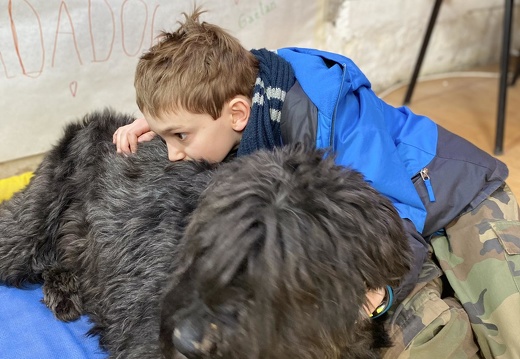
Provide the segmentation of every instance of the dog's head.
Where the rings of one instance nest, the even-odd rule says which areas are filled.
[[[409,269],[409,249],[399,216],[390,202],[370,186],[358,172],[335,165],[332,158],[319,151],[293,146],[271,152],[262,151],[221,166],[193,215],[183,241],[181,269],[175,276],[163,302],[161,330],[161,345],[166,358],[181,358],[180,351],[190,358],[331,358],[362,356],[361,351],[369,349],[372,338],[368,333],[371,324],[364,314],[365,292],[369,289],[398,284],[400,279]]]

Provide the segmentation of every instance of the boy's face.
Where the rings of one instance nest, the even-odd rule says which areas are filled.
[[[145,114],[146,119],[152,131],[153,131],[166,141],[168,152],[168,157],[170,161],[188,160],[205,160],[209,162],[222,162],[231,150],[237,147],[241,139],[242,130],[247,122],[248,114],[245,123],[237,122],[237,116],[228,102],[224,107],[221,116],[214,120],[210,115],[204,114],[193,114],[180,108],[176,113],[171,113],[165,114],[159,118],[154,118]]]

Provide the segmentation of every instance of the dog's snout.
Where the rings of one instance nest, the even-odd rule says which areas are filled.
[[[216,326],[211,323],[209,329],[205,320],[195,317],[186,317],[176,325],[173,332],[172,339],[175,349],[189,359],[199,359],[207,357],[211,352],[215,344],[213,336],[209,331],[213,331]]]

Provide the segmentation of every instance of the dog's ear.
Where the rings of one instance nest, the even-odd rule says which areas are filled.
[[[341,266],[327,270],[345,271],[345,276],[351,277],[358,274],[362,282],[368,283],[369,287],[378,287],[390,284],[407,271],[406,253],[408,249],[400,217],[390,202],[368,184],[360,173],[335,165],[333,159],[323,151],[311,150],[297,144],[273,151],[264,151],[221,165],[202,201],[186,234],[198,238],[196,242],[201,250],[210,250],[213,258],[221,258],[205,265],[208,274],[218,278],[224,286],[247,261],[269,260],[273,263],[251,266],[256,270],[265,266],[264,277],[275,279],[280,265],[289,263],[298,249],[306,255],[313,254],[310,249],[336,256]],[[352,290],[363,289],[356,284]],[[267,249],[268,258],[261,253]],[[321,263],[317,269],[325,267]]]

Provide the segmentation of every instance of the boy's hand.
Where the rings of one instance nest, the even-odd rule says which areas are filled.
[[[138,142],[142,142],[149,141],[156,135],[150,128],[148,124],[144,118],[138,118],[132,123],[128,125],[123,126],[117,129],[113,135],[113,142],[116,146],[117,152],[126,154],[133,153],[137,152],[137,146]]]

